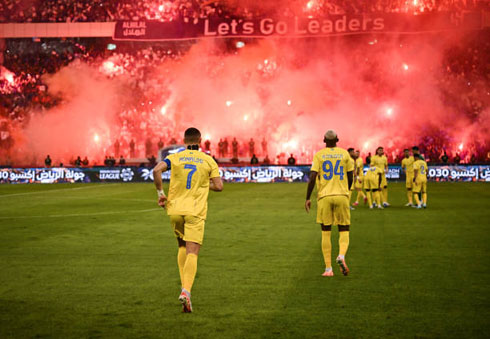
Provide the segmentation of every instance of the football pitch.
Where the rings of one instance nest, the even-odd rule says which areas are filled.
[[[306,184],[226,184],[223,193],[211,192],[204,244],[200,254],[196,281],[193,290],[194,314],[182,314],[179,301],[180,285],[176,261],[177,247],[166,214],[156,204],[156,193],[152,184],[100,184],[0,185],[0,338],[253,338],[257,337],[298,338],[372,338],[377,337],[408,338],[486,338],[490,330],[490,185],[482,183],[429,183],[429,207],[426,211],[402,207],[406,200],[404,184],[390,184],[389,199],[393,206],[384,210],[370,210],[363,206],[353,211],[349,250],[346,259],[352,274],[344,278],[334,266],[335,277],[322,277],[324,266],[320,246],[321,230],[315,223],[316,205],[312,213],[306,214],[303,208]],[[332,233],[333,255],[337,255],[337,230],[335,226]]]

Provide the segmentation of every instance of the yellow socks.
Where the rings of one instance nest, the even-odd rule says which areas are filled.
[[[367,192],[366,193],[368,201],[368,205],[371,206],[372,206],[372,193],[369,191]]]
[[[414,195],[415,201],[417,206],[420,205],[420,201],[418,193],[414,193]]]
[[[187,254],[184,267],[183,270],[183,277],[184,279],[183,284],[183,288],[190,292],[196,275],[197,269],[197,262],[198,256],[195,254]]]
[[[381,206],[381,197],[380,197],[382,193],[380,191],[376,191],[375,193],[374,191],[374,199],[377,205],[380,206]]]
[[[358,191],[357,196],[356,202],[359,203],[361,199],[363,199],[365,196],[364,192],[361,190],[362,191]]]
[[[177,255],[179,271],[181,282],[181,286],[183,286],[184,282],[184,275],[183,270],[184,272],[184,267],[187,255],[186,254],[186,247],[184,246],[180,246],[178,250],[178,257]]]
[[[383,188],[382,191],[383,196],[382,197],[383,202],[388,202],[388,190],[387,188]]]
[[[422,196],[423,204],[426,205],[427,203],[427,193],[423,193]]]
[[[413,204],[412,193],[411,191],[407,191],[407,195],[408,201],[410,204]]]
[[[326,268],[330,268],[332,267],[331,262],[331,250],[332,246],[331,245],[331,231],[322,231],[322,251]]]
[[[346,253],[349,245],[349,231],[341,231],[343,232],[339,232],[339,255],[344,256],[345,256]]]

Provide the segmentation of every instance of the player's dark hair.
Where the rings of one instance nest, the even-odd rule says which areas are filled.
[[[184,139],[188,142],[192,142],[199,143],[199,139],[201,138],[201,134],[199,130],[196,128],[191,127],[186,130],[184,134]]]
[[[419,147],[418,146],[414,146],[413,145],[412,150],[419,151]]]
[[[405,148],[404,151],[409,151],[409,149],[407,148]]]
[[[348,148],[347,151],[350,152],[354,151],[354,148]]]
[[[381,149],[385,149],[381,146],[379,146],[376,150],[376,152]]]
[[[422,155],[417,153],[415,155],[414,153],[414,158],[422,159],[423,161]]]

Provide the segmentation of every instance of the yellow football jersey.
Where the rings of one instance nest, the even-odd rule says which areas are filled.
[[[414,157],[412,156],[403,159],[401,163],[401,167],[406,171],[407,175],[413,175],[414,172],[413,167],[414,161]]]
[[[349,196],[349,191],[347,173],[354,170],[354,162],[346,150],[338,147],[334,147],[332,148],[325,148],[317,152],[314,157],[311,171],[314,171],[318,173],[317,180],[317,198],[319,199],[327,196],[342,195]]]
[[[363,159],[360,157],[358,157],[355,162],[356,162],[356,172],[358,177],[361,178],[364,176],[364,166]]]
[[[211,178],[220,176],[218,166],[213,158],[202,152],[194,150],[184,150],[184,151],[170,155],[164,160],[171,171],[170,185],[168,194],[167,213],[169,215],[196,216],[202,219],[206,219],[207,211],[207,201],[209,190],[209,183]]]
[[[417,180],[426,181],[427,181],[427,176],[428,168],[427,163],[423,160],[417,159],[413,164],[413,168],[414,172],[416,169],[418,172],[417,176]]]
[[[371,164],[373,164],[373,165],[381,170],[382,170],[383,175],[385,172],[385,167],[389,165],[388,164],[387,157],[384,155],[381,156],[375,155],[371,157]]]
[[[370,166],[367,171],[365,175],[365,180],[371,180],[375,182],[378,182],[379,180],[379,175],[381,174],[382,176],[383,172],[383,171],[377,167],[373,166]]]

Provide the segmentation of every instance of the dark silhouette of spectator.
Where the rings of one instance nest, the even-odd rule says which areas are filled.
[[[267,165],[270,164],[270,160],[267,154],[265,158],[264,157],[263,163]]]
[[[477,162],[475,154],[474,153],[471,155],[470,162],[471,164],[475,164]]]
[[[126,162],[123,156],[121,155],[119,159],[119,165],[123,166],[127,163]]]
[[[130,157],[133,158],[135,157],[135,143],[133,139],[132,138],[129,145],[130,147]]]
[[[177,140],[173,137],[172,138],[170,141],[170,145],[174,145],[177,144]]]
[[[159,150],[163,148],[164,147],[164,143],[161,138],[160,138],[157,145]]]
[[[89,165],[89,161],[87,157],[88,156],[85,156],[82,162],[83,166],[87,166]]]
[[[218,144],[218,148],[219,154],[220,157],[224,157],[224,144],[222,139],[221,138]]]
[[[453,160],[454,164],[460,164],[461,160],[459,153],[456,153],[456,154]]]
[[[267,154],[267,142],[264,137],[261,143],[262,144],[262,148],[263,154]]]
[[[252,137],[249,142],[249,154],[251,157],[254,153],[254,149],[255,143]]]
[[[232,148],[233,154],[233,158],[237,159],[237,163],[238,161],[238,142],[235,137],[232,142]]]
[[[46,155],[48,156],[45,158],[44,164],[45,162],[45,167],[51,167],[52,162],[52,158],[51,160],[50,155]]]
[[[446,153],[446,151],[444,151],[444,153],[442,157],[441,158],[441,159],[443,163],[447,163],[449,159]]]
[[[120,143],[118,139],[116,139],[114,143],[114,150],[115,156],[119,156],[120,154]]]
[[[288,165],[293,166],[296,164],[296,160],[293,155],[294,154],[291,154],[287,161]]]
[[[152,150],[152,145],[153,147],[152,143],[151,138],[148,137],[146,140],[145,145],[145,150],[146,156],[151,155],[153,153]]]
[[[206,140],[204,144],[205,144],[205,151],[210,151],[210,144],[211,144],[209,140]]]
[[[253,154],[251,159],[250,162],[252,165],[258,164],[259,160],[258,162],[258,159],[255,154]]]
[[[229,144],[227,138],[225,138],[223,142],[223,152],[224,156],[227,156],[228,154],[228,150]]]
[[[75,165],[76,167],[80,167],[82,162],[81,158],[82,157],[78,156],[75,161]]]

